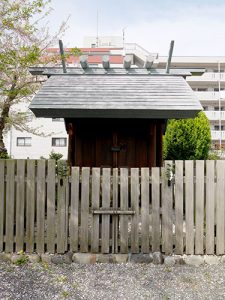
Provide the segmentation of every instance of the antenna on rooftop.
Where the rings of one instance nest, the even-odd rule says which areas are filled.
[[[123,34],[123,49],[125,45],[125,29],[128,27],[124,27],[122,30]]]
[[[67,73],[65,59],[64,51],[63,47],[63,43],[62,40],[59,40],[60,55],[61,57],[62,65],[63,69],[63,73]]]
[[[96,23],[97,27],[96,30],[97,28],[96,37],[96,45],[98,48],[99,44],[99,40],[98,33],[99,19],[98,10],[97,11],[97,21],[96,19],[97,23],[97,25]]]

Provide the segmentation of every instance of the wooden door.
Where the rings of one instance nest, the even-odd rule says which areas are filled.
[[[149,155],[148,156],[149,148],[149,135],[148,126],[144,126],[146,122],[140,121],[140,123],[136,122],[128,122],[127,126],[122,126],[118,128],[117,135],[117,141],[119,146],[121,150],[118,152],[117,167],[146,167],[150,166]]]

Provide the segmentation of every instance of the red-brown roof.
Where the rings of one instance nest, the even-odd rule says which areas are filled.
[[[99,64],[102,62],[102,55],[103,55],[107,53],[108,56],[109,54],[109,59],[111,64],[122,64],[123,62],[123,55],[114,55],[110,54],[110,51],[113,50],[122,50],[122,48],[79,48],[83,54],[90,54],[88,57],[88,63],[93,64]],[[72,64],[78,63],[80,58],[75,56],[72,56],[71,54],[71,56],[67,58],[67,63]],[[51,53],[59,53],[59,48],[48,48],[48,52]],[[64,50],[65,52],[69,52],[72,48],[64,48]]]
[[[106,51],[110,52],[112,50],[121,50],[124,48],[78,48],[82,51],[80,52],[108,52]],[[48,48],[48,52],[52,52],[57,53],[59,52],[59,48]],[[68,51],[68,52],[72,50],[72,48],[64,48],[65,53],[66,52]]]

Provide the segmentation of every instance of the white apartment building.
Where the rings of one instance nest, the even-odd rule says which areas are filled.
[[[34,128],[38,128],[41,133],[40,135],[35,135],[31,133],[24,131],[19,131],[12,127],[10,131],[7,133],[5,142],[8,153],[12,158],[21,159],[27,158],[32,159],[49,158],[49,155],[52,151],[63,154],[63,158],[66,159],[67,157],[67,134],[65,128],[63,119],[56,119],[38,118],[38,119],[34,117],[32,121],[29,125]]]
[[[173,56],[171,66],[173,68],[186,68],[193,69],[197,68],[204,69],[204,74],[197,76],[193,76],[187,77],[187,81],[191,87],[196,93],[210,122],[211,130],[212,144],[212,148],[220,149],[220,145],[225,150],[225,56]],[[167,59],[167,57],[159,56],[158,59],[158,68],[165,68]]]
[[[197,76],[191,76],[186,79],[196,93],[203,107],[206,114],[210,121],[212,140],[214,148],[225,148],[225,57],[220,57],[212,56],[208,57],[198,56],[172,56],[171,68],[188,69],[204,69],[204,74]],[[8,152],[12,158],[24,158],[37,159],[41,157],[48,158],[52,151],[63,154],[63,158],[67,159],[67,135],[63,119],[34,118],[31,122],[30,126],[34,128],[39,128],[45,134],[39,136],[26,132],[22,132],[12,128],[7,134],[5,138],[5,142]],[[132,56],[133,67],[139,67],[143,66],[146,56],[152,55],[155,58],[153,67],[158,68],[166,68],[167,56],[160,56],[156,53],[151,53],[135,43],[123,43],[122,39],[118,37],[98,37],[99,48],[96,47],[96,37],[87,37],[84,41],[85,48],[81,48],[84,54],[90,55],[89,64],[95,66],[101,66],[101,59],[103,55],[109,55],[112,60],[112,66],[121,66],[125,53]],[[73,67],[80,64],[75,61],[71,61],[66,64]]]

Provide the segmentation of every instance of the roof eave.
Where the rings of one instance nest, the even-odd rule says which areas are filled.
[[[160,110],[154,109],[156,110],[144,109],[99,109],[67,109],[59,108],[61,109],[53,108],[39,108],[31,104],[29,107],[36,117],[57,118],[57,117],[64,118],[95,118],[102,119],[109,118],[146,119],[175,119],[192,118],[196,116],[202,109],[201,107],[195,109],[175,110]]]

